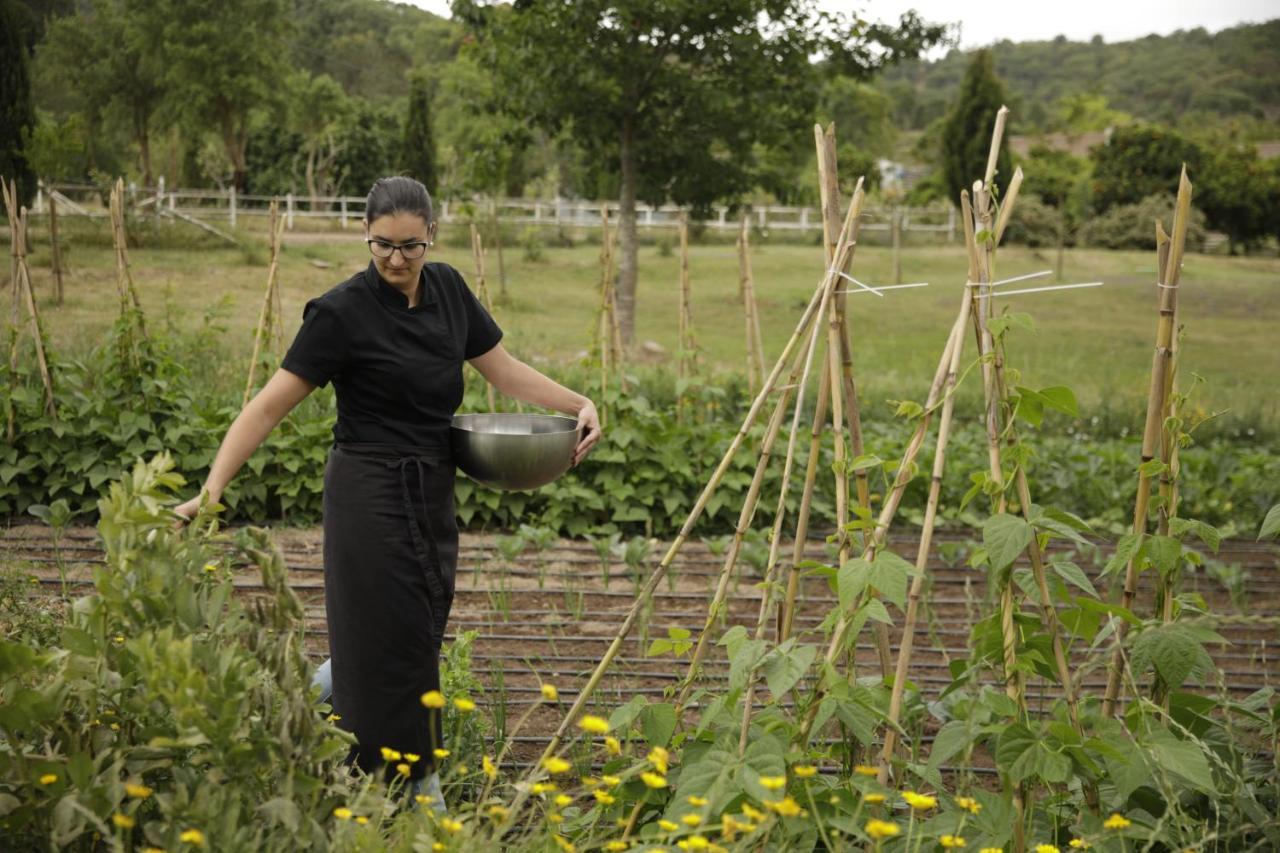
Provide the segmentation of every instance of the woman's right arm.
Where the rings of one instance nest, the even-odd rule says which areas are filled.
[[[225,488],[238,471],[284,417],[317,387],[288,370],[278,369],[260,392],[251,399],[231,425],[219,448],[201,494],[177,507],[175,511],[188,520],[197,514],[203,494],[207,493],[209,502],[219,501]]]

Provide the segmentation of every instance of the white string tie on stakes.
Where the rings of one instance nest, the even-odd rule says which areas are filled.
[[[1098,287],[1104,285],[1103,281],[1090,282],[1031,288],[1009,291],[1001,291],[998,295],[1004,297],[1016,295],[1062,290]],[[981,282],[966,282],[967,287],[981,287],[986,285]],[[992,294],[989,293],[978,293],[975,298],[986,298]]]
[[[883,297],[881,290],[870,286],[863,283],[852,276],[834,267],[828,270],[828,275],[837,275],[857,285],[865,291],[873,293],[878,296]]]

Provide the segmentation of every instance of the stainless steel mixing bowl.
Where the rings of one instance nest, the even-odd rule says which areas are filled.
[[[457,467],[474,480],[496,489],[513,490],[535,489],[554,481],[568,470],[572,461],[573,451],[580,439],[576,418],[555,415],[502,413],[455,415],[452,422],[451,439]]]

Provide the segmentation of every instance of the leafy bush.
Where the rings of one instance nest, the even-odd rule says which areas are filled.
[[[1154,238],[1153,223],[1158,220],[1164,222],[1166,231],[1171,228],[1169,206],[1167,196],[1152,195],[1135,204],[1115,204],[1102,213],[1096,213],[1084,223],[1079,232],[1079,243],[1085,246],[1110,249],[1149,249]],[[1187,243],[1190,248],[1203,245],[1206,234],[1204,213],[1193,206],[1187,232]],[[1019,206],[1019,215],[1023,212]]]
[[[1035,248],[1056,246],[1058,242],[1061,216],[1058,210],[1046,204],[1037,196],[1028,194],[1019,196],[1016,202],[1017,215],[1010,219],[1004,238],[1004,242],[1015,243]]]

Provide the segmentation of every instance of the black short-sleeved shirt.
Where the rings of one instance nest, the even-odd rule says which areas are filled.
[[[422,270],[418,305],[409,309],[407,297],[382,279],[372,261],[367,269],[306,304],[301,328],[282,362],[283,368],[318,386],[334,383],[338,413],[334,429],[335,441],[384,443],[418,446],[428,443],[427,434],[446,430],[463,397],[462,361],[485,354],[501,340],[503,332],[475,297],[457,270],[444,263],[427,263]]]

